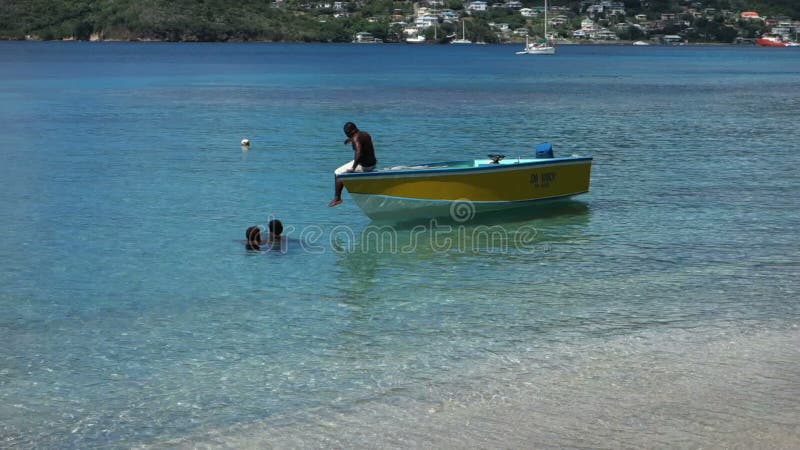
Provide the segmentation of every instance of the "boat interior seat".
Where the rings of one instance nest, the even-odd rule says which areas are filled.
[[[552,144],[546,142],[543,143],[539,144],[535,147],[535,154],[537,159],[544,159],[553,158],[554,156]]]

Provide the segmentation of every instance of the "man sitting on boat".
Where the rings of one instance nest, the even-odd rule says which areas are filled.
[[[377,162],[371,137],[369,133],[359,130],[353,122],[348,122],[344,125],[343,130],[347,138],[344,142],[346,144],[350,143],[354,151],[354,159],[338,168],[335,171],[336,178],[335,183],[335,196],[328,206],[332,207],[342,203],[341,195],[343,190],[344,185],[338,178],[339,175],[351,172],[369,172],[375,170]]]

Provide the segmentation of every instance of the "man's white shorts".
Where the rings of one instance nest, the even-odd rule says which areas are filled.
[[[353,171],[356,172],[369,172],[374,171],[376,166],[370,166],[366,167],[359,165],[357,165],[355,170],[351,170],[353,165],[353,160],[341,166],[335,170],[335,175],[339,175]]]

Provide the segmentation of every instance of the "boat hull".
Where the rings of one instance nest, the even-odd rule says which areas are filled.
[[[575,194],[551,198],[544,198],[522,201],[478,202],[474,202],[467,200],[431,200],[364,194],[350,194],[361,210],[372,220],[378,222],[416,222],[433,219],[441,219],[445,222],[465,223],[477,218],[482,218],[490,214],[512,211],[525,210],[536,210],[549,207],[556,203],[571,199]]]
[[[555,47],[548,45],[544,46],[534,47],[533,46],[527,47],[523,50],[516,53],[519,54],[542,55],[555,55]]]
[[[779,36],[773,35],[765,36],[760,38],[756,39],[756,43],[760,46],[771,47],[794,47],[799,45],[794,42],[786,40]]]
[[[470,168],[463,163],[435,164],[422,169],[408,170],[392,170],[368,173],[352,173],[339,176],[345,187],[365,214],[374,220],[416,220],[422,218],[449,217],[456,220],[497,211],[531,207],[538,203],[564,199],[587,192],[589,188],[591,165],[591,158],[568,158],[534,159],[516,163],[490,164],[477,161]]]
[[[787,45],[783,42],[778,40],[761,38],[756,40],[756,42],[759,46],[772,47],[783,47]]]

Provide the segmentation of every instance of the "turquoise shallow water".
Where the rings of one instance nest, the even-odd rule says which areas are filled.
[[[250,44],[0,43],[0,273],[0,442],[7,447],[258,446],[293,447],[550,447],[729,446],[749,442],[784,448],[798,443],[800,385],[798,193],[800,51],[736,47],[562,47],[554,58],[518,57],[513,46],[446,47]],[[539,141],[553,141],[557,153],[593,155],[592,193],[550,211],[440,229],[377,231],[350,200],[331,210],[332,170],[350,158],[340,127],[349,119],[372,133],[382,165],[477,158],[492,152],[526,156]],[[293,238],[285,252],[251,253],[241,244],[246,226],[266,223],[269,217],[281,217]],[[480,234],[490,226],[501,226],[499,236]],[[245,136],[253,143],[247,152],[238,145]]]

